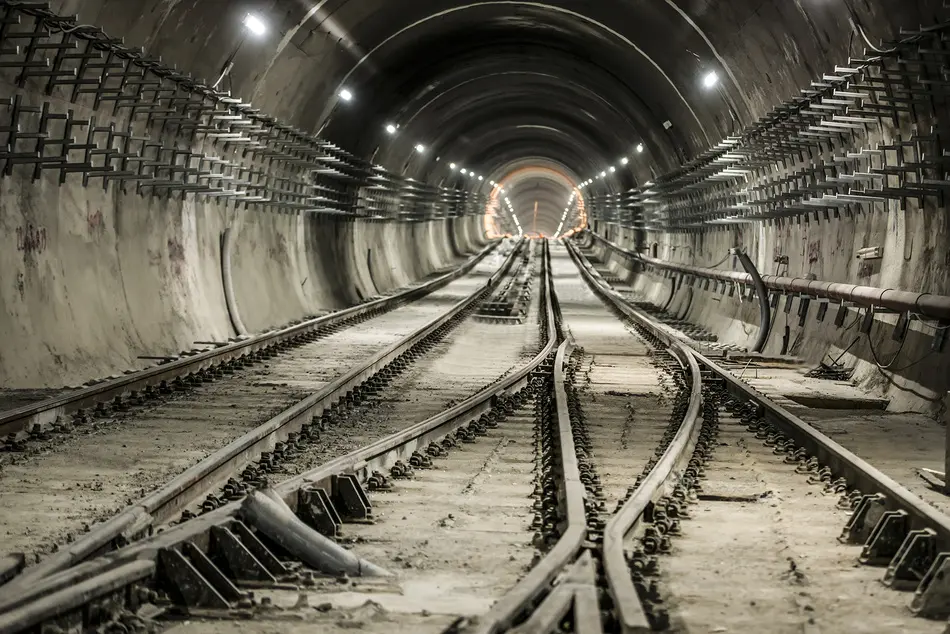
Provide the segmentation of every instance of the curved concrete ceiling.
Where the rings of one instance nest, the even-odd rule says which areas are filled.
[[[877,6],[864,0],[732,0],[728,3],[699,0],[234,0],[227,5],[199,0],[57,0],[52,8],[125,35],[127,40],[201,76],[215,77],[238,46],[227,85],[236,95],[249,96],[256,107],[323,136],[347,150],[417,180],[490,190],[487,184],[534,156],[537,167],[555,168],[579,182],[595,179],[585,190],[591,197],[628,190],[676,168],[751,122],[850,55],[860,55],[863,45],[854,41],[852,23],[879,39],[893,36],[896,26],[934,22],[941,0],[921,0]],[[537,177],[540,222],[549,232],[558,225],[554,192],[539,196],[551,182]],[[268,26],[261,37],[247,37],[241,21],[250,11]],[[482,181],[461,179],[448,165],[462,165],[487,178]],[[704,86],[703,78],[713,71],[720,79],[713,87]],[[518,192],[512,202],[528,204]],[[608,178],[596,177],[613,166]],[[344,88],[353,99],[340,99]]]
[[[680,46],[705,46],[700,36],[671,8],[655,3],[603,2],[580,6],[567,0],[456,2],[419,1],[399,3],[398,15],[382,10],[355,20],[357,2],[340,5],[337,19],[345,23],[351,10],[355,18],[349,31],[366,52],[340,77],[337,89],[349,89],[360,101],[343,107],[333,98],[321,117],[324,134],[336,142],[346,141],[356,152],[371,152],[376,146],[385,147],[378,159],[426,178],[444,174],[445,164],[439,165],[431,157],[463,161],[485,171],[524,155],[548,156],[586,177],[630,152],[641,141],[669,169],[721,137],[715,117],[699,102],[709,97],[696,91],[702,64],[690,55],[670,55],[669,34],[676,32]],[[387,121],[396,124],[409,143],[392,142],[382,131]],[[423,143],[430,151],[430,161],[412,161],[414,143]],[[618,189],[636,184],[632,172],[627,182],[616,183]]]

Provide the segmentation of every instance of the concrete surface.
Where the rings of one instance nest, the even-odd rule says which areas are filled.
[[[656,241],[660,258],[708,267],[723,259],[731,245],[747,245],[759,272],[775,274],[774,254],[789,255],[788,276],[805,277],[812,273],[817,279],[903,289],[931,289],[934,293],[946,288],[945,272],[932,258],[946,238],[921,216],[905,218],[911,233],[917,237],[908,244],[907,257],[892,257],[875,263],[872,275],[867,275],[853,255],[854,248],[896,240],[883,215],[875,218],[842,219],[831,225],[744,225],[742,231],[712,230],[697,234],[648,235],[648,245]],[[793,298],[791,310],[785,313],[785,297],[773,311],[771,333],[764,352],[775,356],[784,352],[798,356],[812,366],[840,358],[839,363],[856,370],[852,379],[869,394],[889,399],[889,411],[920,411],[939,418],[946,416],[950,356],[931,350],[935,327],[915,320],[902,347],[891,338],[898,315],[876,313],[870,333],[861,334],[857,309],[851,309],[842,327],[834,325],[837,306],[831,305],[823,321],[817,319],[818,301],[811,301],[802,326],[799,317],[800,298]],[[758,303],[716,292],[713,284],[707,292],[699,283],[695,286],[679,285],[668,312],[706,327],[724,343],[746,347],[755,342],[759,326]],[[663,306],[669,298],[672,280],[661,274],[636,272],[632,260],[598,245],[594,250],[612,272],[630,283],[635,297]],[[613,242],[634,250],[632,230],[623,231],[612,226],[609,233]],[[718,268],[741,271],[741,266],[730,257]],[[887,365],[900,352],[890,369],[880,369],[872,354],[871,345],[882,365]],[[788,329],[788,344],[784,343],[786,325]]]
[[[329,219],[308,215],[270,214],[121,194],[71,182],[61,187],[45,178],[35,185],[20,173],[0,180],[0,266],[4,281],[0,289],[0,385],[9,388],[31,388],[73,385],[144,365],[136,356],[173,354],[192,348],[195,341],[222,341],[234,335],[225,302],[221,274],[220,234],[229,226],[236,228],[232,260],[236,301],[248,330],[258,332],[326,310],[348,306],[455,264],[481,246],[479,218],[401,224]],[[25,249],[17,247],[17,235],[29,230],[42,237]]]
[[[405,224],[325,219],[310,215],[265,214],[105,192],[99,186],[59,185],[44,180],[35,185],[17,175],[0,179],[0,234],[6,246],[0,250],[0,264],[5,282],[0,287],[0,384],[8,388],[73,385],[142,365],[136,356],[173,354],[191,348],[197,340],[224,340],[235,335],[227,312],[221,278],[220,235],[228,225],[237,228],[232,258],[237,305],[250,332],[258,332],[325,310],[351,305],[461,261],[481,246],[478,218]],[[15,236],[31,227],[43,237],[35,248],[17,249]]]

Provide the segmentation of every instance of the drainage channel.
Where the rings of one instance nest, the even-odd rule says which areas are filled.
[[[479,262],[473,271],[424,298],[305,346],[268,363],[266,382],[249,372],[202,388],[87,435],[82,435],[6,469],[0,480],[0,525],[9,535],[3,546],[19,551],[52,545],[40,564],[29,569],[10,585],[26,583],[142,535],[179,515],[215,508],[218,499],[213,494],[196,509],[192,506],[229,479],[253,483],[269,470],[277,470],[284,443],[303,442],[296,437],[306,414],[324,411],[338,401],[354,405],[353,390],[397,357],[408,367],[410,361],[421,357],[463,321],[474,304],[502,280],[521,245],[511,253],[496,273],[488,261]],[[345,437],[358,437],[351,418],[349,424],[338,425]]]

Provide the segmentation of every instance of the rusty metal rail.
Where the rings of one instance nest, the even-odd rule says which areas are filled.
[[[71,614],[81,619],[82,607],[100,597],[131,586],[156,585],[156,575],[167,575],[169,562],[181,562],[183,557],[202,562],[200,568],[185,569],[198,584],[207,584],[209,588],[204,597],[214,598],[217,591],[224,600],[233,584],[223,572],[201,568],[212,563],[205,554],[215,547],[214,534],[240,535],[242,543],[262,562],[268,561],[266,550],[244,523],[250,521],[242,512],[241,502],[233,502],[215,510],[119,549],[71,567],[59,566],[33,578],[30,583],[4,586],[5,596],[0,605],[0,634],[25,631],[47,621]],[[547,254],[545,249],[543,273],[541,322],[543,346],[533,359],[516,371],[448,410],[395,434],[284,482],[272,489],[272,493],[300,515],[312,508],[315,500],[326,499],[341,481],[364,484],[381,469],[392,467],[436,439],[442,438],[479,419],[498,400],[514,394],[527,387],[532,375],[555,351],[558,339],[554,301]],[[384,364],[393,355],[381,355],[375,363]],[[430,333],[438,324],[432,324],[423,330]],[[413,338],[420,339],[425,335],[419,331]],[[495,283],[504,273],[499,270]],[[452,310],[461,310],[462,302]],[[510,256],[504,269],[513,261]]]
[[[556,578],[569,568],[580,553],[587,536],[587,527],[584,502],[585,490],[581,480],[568,407],[564,367],[574,347],[573,341],[567,340],[559,346],[554,360],[553,379],[557,418],[557,433],[564,515],[565,519],[560,538],[551,550],[507,593],[482,617],[473,632],[480,634],[495,634],[509,630],[524,614],[531,614],[533,619],[542,623],[557,622],[558,618],[548,618],[550,614],[563,616],[575,599],[575,592],[553,592],[545,598]]]
[[[226,481],[230,476],[289,436],[299,431],[303,425],[362,384],[395,359],[418,344],[454,317],[472,306],[493,289],[503,280],[526,242],[522,242],[512,251],[499,269],[488,280],[486,284],[439,316],[334,380],[316,392],[293,405],[215,452],[142,499],[34,567],[27,569],[5,586],[4,590],[15,590],[35,584],[42,578],[75,565],[91,557],[148,534],[158,526],[166,523],[210,490]],[[458,271],[438,279],[456,276]]]
[[[63,395],[0,413],[0,437],[31,429],[36,425],[43,427],[53,424],[62,417],[80,413],[84,410],[119,404],[123,401],[151,390],[158,390],[174,381],[238,360],[262,357],[303,341],[309,334],[376,311],[393,309],[403,304],[420,298],[465,275],[496,247],[498,243],[493,243],[468,260],[463,265],[420,286],[281,329],[264,333],[255,337],[231,343],[188,357],[152,367]]]

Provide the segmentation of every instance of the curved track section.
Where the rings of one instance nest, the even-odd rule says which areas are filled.
[[[479,351],[464,343],[502,326],[470,322],[463,341],[427,341],[429,355],[410,373],[406,356],[332,410],[312,419],[283,462],[329,423],[377,412],[379,428],[398,431],[309,468],[298,460],[278,485],[263,477],[254,490],[232,491],[220,506],[108,555],[49,575],[28,588],[19,587],[0,604],[0,634],[24,631],[45,623],[101,628],[130,622],[190,633],[216,632],[220,618],[242,632],[265,632],[290,620],[325,631],[492,633],[698,631],[879,631],[938,632],[943,624],[910,615],[944,618],[950,611],[943,587],[945,516],[920,506],[908,492],[742,383],[689,345],[689,339],[634,307],[610,287],[573,245],[544,245],[538,299],[530,305],[523,327],[503,326],[516,342],[505,354]],[[467,359],[473,385],[495,373],[496,380],[461,402],[438,388],[438,376]],[[884,585],[914,592],[909,612],[900,593],[875,596],[881,574],[874,566],[886,567]],[[402,396],[394,403],[378,397],[392,388]]]
[[[328,333],[260,366],[164,399],[163,403],[83,429],[85,433],[23,458],[0,476],[1,521],[14,551],[72,544],[29,571],[15,582],[23,585],[110,546],[121,545],[184,512],[207,492],[245,470],[242,481],[255,479],[245,468],[260,456],[267,467],[274,467],[273,453],[289,439],[294,440],[304,419],[320,414],[339,400],[352,399],[353,391],[392,359],[410,351],[413,359],[422,356],[436,341],[422,342],[427,337],[443,338],[475,304],[502,280],[517,255],[517,248],[505,259],[493,258],[475,263],[474,270],[424,297],[337,332]],[[328,427],[363,443],[385,435],[386,431],[367,428],[351,418]],[[220,501],[212,496],[202,507],[215,508]],[[94,522],[108,520],[84,534]]]

